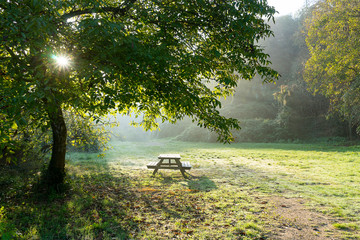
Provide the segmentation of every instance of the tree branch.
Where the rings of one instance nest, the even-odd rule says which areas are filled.
[[[85,9],[72,11],[63,15],[62,18],[66,20],[70,18],[86,14],[99,13],[112,13],[115,15],[117,15],[124,16],[125,14],[136,1],[137,0],[130,0],[118,7],[109,7],[91,8]]]

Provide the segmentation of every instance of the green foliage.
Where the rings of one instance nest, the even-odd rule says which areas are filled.
[[[306,41],[310,52],[311,58],[307,61],[305,71],[305,78],[310,88],[314,93],[319,92],[330,99],[331,107],[331,112],[339,114],[349,122],[351,135],[351,126],[359,126],[359,107],[360,103],[359,82],[359,64],[360,54],[358,50],[360,46],[360,34],[359,13],[360,5],[359,1],[353,0],[342,0],[338,1],[330,0],[320,1],[313,7],[311,14],[306,21]]]
[[[236,141],[262,142],[281,141],[311,140],[323,137],[345,136],[345,125],[334,116],[328,117],[329,100],[325,97],[318,94],[314,95],[308,91],[302,76],[303,70],[303,63],[309,56],[304,37],[301,32],[304,15],[295,19],[289,16],[276,18],[275,24],[269,24],[274,32],[274,37],[262,41],[266,52],[270,54],[271,66],[279,72],[280,76],[276,84],[264,84],[258,76],[251,81],[240,81],[234,95],[222,101],[223,107],[221,113],[225,116],[237,119],[241,122],[241,131],[234,130],[233,133]],[[158,136],[163,137],[175,137],[182,140],[191,141],[213,141],[212,135],[194,129],[188,120],[176,126],[161,126],[162,130]]]
[[[143,114],[142,126],[147,130],[157,126],[156,119],[173,122],[187,115],[197,120],[199,126],[205,127],[218,133],[221,139],[226,142],[231,140],[230,128],[238,128],[238,122],[234,119],[228,119],[221,116],[217,109],[220,105],[218,97],[230,94],[239,76],[234,74],[236,70],[241,78],[250,79],[257,73],[269,82],[278,75],[268,67],[268,57],[257,43],[260,39],[270,36],[271,32],[264,18],[271,19],[275,11],[262,2],[225,1],[216,4],[211,1],[202,1],[175,3],[171,1],[125,1],[121,4],[113,1],[94,2],[90,1],[40,1],[12,1],[1,4],[1,35],[5,37],[6,44],[0,44],[0,52],[2,59],[1,87],[4,98],[0,106],[15,105],[8,115],[9,120],[22,118],[16,111],[23,107],[44,124],[49,121],[48,112],[55,108],[54,103],[66,109],[70,106],[97,114],[106,114],[110,108],[123,113]],[[67,67],[57,66],[52,55],[68,55],[71,65]],[[209,82],[214,83],[214,90],[207,86]]]
[[[7,138],[2,138],[0,156],[0,165],[9,164],[18,164],[22,162],[45,162],[46,156],[52,148],[52,141],[50,129],[38,129],[32,124],[25,126],[18,127],[15,123],[12,128],[9,130]],[[71,112],[67,112],[65,117],[69,134],[67,135],[68,150],[72,151],[95,152],[101,152],[107,149],[106,144],[108,140],[108,135],[103,128],[97,127],[94,123],[90,121],[89,117],[84,116]],[[31,121],[30,119],[26,119],[27,123]]]
[[[4,206],[1,206],[0,209],[0,235],[2,239],[12,239],[16,236],[15,227],[13,224],[9,223],[9,220],[7,219],[5,210]]]
[[[15,122],[11,129],[8,129],[8,136],[1,139],[0,150],[0,165],[8,164],[12,163],[17,164],[23,162],[30,162],[43,161],[46,153],[49,149],[50,136],[46,132],[42,132],[41,130],[34,128],[30,125],[26,126],[18,126]],[[32,119],[28,119],[29,123]]]
[[[265,119],[248,119],[242,121],[242,127],[241,131],[236,132],[235,135],[238,142],[273,142],[278,141],[281,139],[287,139],[288,137],[283,129],[279,125],[275,120]]]
[[[109,135],[106,131],[104,127],[97,126],[90,118],[84,115],[77,114],[73,112],[68,112],[64,114],[68,132],[67,139],[67,147],[69,151],[92,152],[101,152],[107,149],[106,145],[109,139]]]
[[[345,131],[343,124],[339,123],[336,119],[331,118],[327,118],[329,102],[326,98],[320,95],[313,96],[301,85],[294,84],[292,85],[282,85],[279,92],[275,93],[274,96],[280,106],[277,118],[280,127],[283,128],[283,132],[287,132],[287,137],[291,139],[313,139],[322,137],[343,136]]]
[[[192,1],[125,0],[121,2],[110,0],[99,1],[81,0],[77,1],[15,0],[0,2],[0,97],[0,109],[6,111],[6,118],[0,119],[0,145],[14,122],[20,127],[33,123],[24,121],[24,116],[45,129],[51,127],[53,139],[52,153],[48,171],[50,176],[63,176],[65,172],[65,162],[67,133],[63,112],[72,109],[82,113],[87,113],[94,121],[112,111],[143,117],[140,123],[147,131],[158,126],[158,119],[173,123],[187,116],[195,120],[198,125],[217,133],[219,141],[228,142],[233,140],[231,129],[239,129],[239,123],[236,119],[223,117],[218,110],[222,105],[218,98],[232,94],[239,78],[250,79],[259,74],[267,83],[277,78],[278,74],[269,67],[268,56],[259,44],[259,40],[271,36],[272,32],[266,22],[273,20],[274,8],[267,5],[266,1]],[[62,56],[68,59],[69,65],[65,66],[56,61]],[[55,177],[53,185],[60,183],[64,179]]]

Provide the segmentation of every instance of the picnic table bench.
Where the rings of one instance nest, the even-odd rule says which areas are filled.
[[[156,174],[159,169],[165,169],[180,170],[184,178],[186,178],[185,171],[186,170],[190,170],[191,166],[189,162],[182,162],[180,161],[181,157],[180,154],[160,154],[158,157],[159,161],[155,162],[151,162],[147,164],[147,168],[152,169],[154,169],[153,174],[154,175]]]

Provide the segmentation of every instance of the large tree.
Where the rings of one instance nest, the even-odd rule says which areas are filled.
[[[257,73],[267,82],[277,77],[277,73],[268,67],[268,56],[256,42],[261,39],[272,35],[266,21],[273,19],[274,8],[268,6],[266,0],[185,0],[181,1],[159,0],[125,0],[121,1],[109,0],[70,0],[62,1],[40,0],[7,0],[0,3],[0,35],[1,39],[0,52],[0,92],[1,100],[0,107],[6,114],[6,118],[0,121],[9,123],[0,126],[10,126],[12,121],[19,125],[28,123],[26,119],[39,126],[51,126],[53,137],[52,154],[48,169],[47,180],[50,184],[62,183],[65,171],[66,138],[67,132],[62,111],[70,108],[80,112],[85,112],[94,117],[99,117],[114,109],[123,114],[133,113],[142,117],[141,124],[146,130],[156,126],[157,119],[173,122],[186,116],[190,116],[201,126],[217,132],[220,140],[227,142],[231,140],[231,128],[240,128],[237,120],[221,116],[218,109],[220,107],[219,97],[231,94],[239,78],[250,79]]]
[[[349,123],[349,130],[350,136],[354,125],[360,125],[360,2],[357,0],[322,0],[313,6],[312,12],[306,21],[306,28],[307,32],[306,41],[309,48],[311,57],[306,63],[305,74],[305,79],[314,93],[319,92],[329,98],[331,103],[331,111],[340,113]]]

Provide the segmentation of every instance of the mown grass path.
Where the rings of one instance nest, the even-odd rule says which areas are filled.
[[[156,141],[158,142],[112,142],[113,148],[100,159],[96,154],[74,153],[68,155],[68,176],[69,190],[63,195],[54,194],[47,198],[42,198],[33,192],[31,185],[36,177],[23,178],[19,175],[14,175],[15,169],[7,171],[9,175],[1,177],[1,198],[0,233],[4,239],[33,237],[43,239],[360,239],[360,188],[360,146],[337,146],[321,144],[314,145],[294,144],[231,144],[233,145]],[[146,170],[146,163],[155,160],[160,153],[180,153],[183,159],[191,162],[193,167],[190,179],[184,179],[179,171],[160,170],[156,177],[151,177],[152,170]]]

